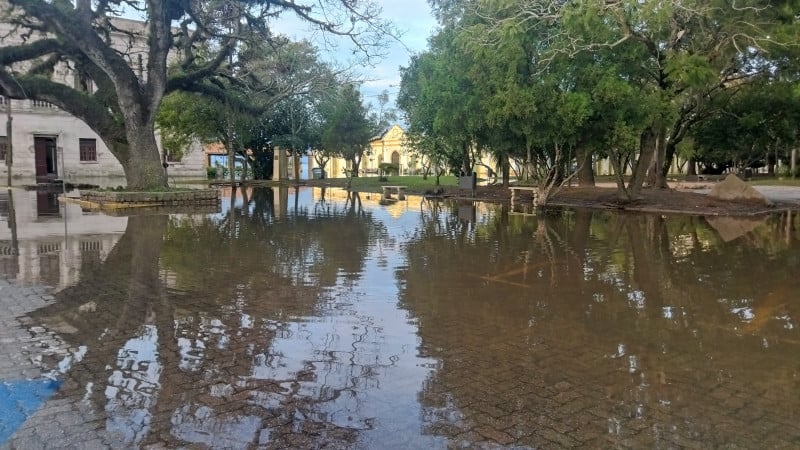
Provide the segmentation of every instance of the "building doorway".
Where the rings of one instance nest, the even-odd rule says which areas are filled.
[[[52,182],[58,178],[57,161],[57,154],[56,137],[40,136],[34,136],[35,163],[36,183],[43,183]]]

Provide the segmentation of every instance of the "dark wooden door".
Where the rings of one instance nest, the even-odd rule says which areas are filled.
[[[58,178],[56,137],[34,137],[36,178],[38,182],[52,182]]]
[[[47,181],[47,164],[48,138],[38,137],[34,137],[35,163],[35,172],[37,181]]]

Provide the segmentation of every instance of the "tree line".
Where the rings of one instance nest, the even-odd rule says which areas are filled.
[[[666,187],[667,173],[676,162],[689,174],[766,166],[773,173],[778,160],[786,161],[797,144],[800,95],[797,84],[798,3],[793,1],[738,0],[681,0],[670,2],[627,0],[587,0],[571,2],[556,0],[430,0],[440,25],[427,50],[415,56],[403,70],[398,105],[407,114],[409,140],[424,157],[436,164],[471,173],[481,154],[491,154],[507,184],[512,173],[521,179],[535,181],[544,200],[569,177],[577,177],[581,184],[594,185],[593,162],[604,157],[613,167],[620,197],[624,200],[636,199],[644,186]]]

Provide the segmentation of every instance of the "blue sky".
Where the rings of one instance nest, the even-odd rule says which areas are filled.
[[[427,46],[427,38],[436,30],[437,24],[426,0],[374,0],[383,8],[383,17],[394,23],[403,33],[399,42],[394,41],[389,48],[387,56],[372,66],[360,66],[356,68],[357,74],[365,80],[362,86],[362,93],[366,103],[375,103],[375,97],[384,90],[388,91],[392,98],[392,107],[400,80],[399,67],[407,65],[411,55],[423,51]],[[324,58],[346,66],[352,48],[345,44],[337,49],[326,49],[322,42],[311,33],[308,25],[289,15],[285,15],[273,24],[273,30],[295,39],[309,38],[319,46]]]

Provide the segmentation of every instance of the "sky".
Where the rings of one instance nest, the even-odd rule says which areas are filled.
[[[360,66],[356,68],[357,74],[364,79],[361,90],[365,103],[376,103],[376,96],[386,89],[391,96],[390,106],[394,107],[394,101],[400,82],[400,66],[407,66],[411,56],[424,50],[427,46],[427,39],[435,31],[437,24],[426,0],[375,0],[383,9],[382,17],[392,22],[402,33],[400,42],[392,41],[386,56],[370,66]],[[323,42],[311,33],[309,25],[290,15],[285,15],[273,24],[273,30],[294,39],[309,39],[318,44],[324,59],[341,64],[347,64],[350,57],[352,47],[344,45],[337,49],[326,49]]]

